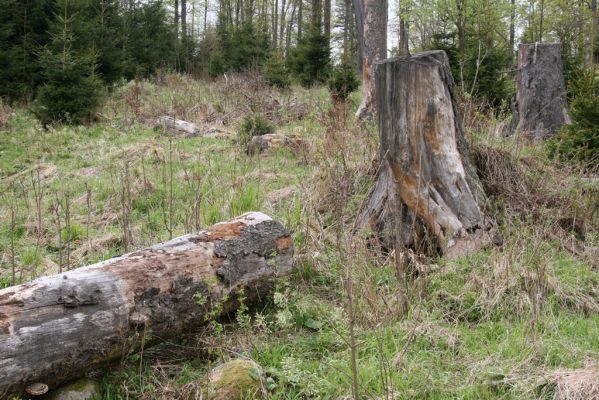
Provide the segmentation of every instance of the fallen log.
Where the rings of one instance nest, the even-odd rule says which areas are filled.
[[[96,264],[0,290],[0,398],[12,393],[20,393],[33,382],[47,384],[51,388],[63,382],[83,376],[87,371],[99,369],[114,360],[172,336],[230,312],[238,306],[237,295],[242,288],[248,302],[265,295],[274,277],[291,271],[294,246],[288,232],[280,223],[261,213],[252,212],[233,220],[215,225],[203,232],[188,235],[116,258]]]
[[[200,130],[196,124],[182,120],[179,120],[172,117],[166,116],[160,116],[157,120],[154,130],[164,129],[169,132],[175,134],[183,134],[189,137],[194,137],[200,135]]]

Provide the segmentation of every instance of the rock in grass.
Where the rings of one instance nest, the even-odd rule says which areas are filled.
[[[100,399],[100,388],[99,383],[91,379],[84,378],[52,391],[47,398],[49,400],[85,400]]]
[[[267,134],[255,136],[250,140],[246,147],[246,152],[250,155],[256,155],[268,150],[281,148],[285,147],[290,149],[297,154],[300,154],[309,151],[309,145],[307,141],[301,138],[293,136],[287,136],[287,135],[272,133],[274,134]]]
[[[220,365],[215,368],[197,383],[192,382],[188,384],[183,388],[181,398],[183,400],[209,399],[210,400],[227,400],[262,399],[264,392],[262,381],[263,372],[260,366],[254,362],[246,359],[236,359]]]

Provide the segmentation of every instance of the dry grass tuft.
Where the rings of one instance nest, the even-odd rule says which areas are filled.
[[[7,129],[9,125],[9,121],[13,114],[13,111],[9,105],[3,103],[2,99],[0,99],[0,130]]]
[[[599,370],[595,366],[582,369],[574,370],[558,370],[552,373],[547,378],[549,384],[544,391],[548,390],[553,392],[553,400],[599,400]]]

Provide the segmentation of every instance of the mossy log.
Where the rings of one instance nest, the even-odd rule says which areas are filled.
[[[22,392],[29,384],[40,382],[49,385],[51,389],[60,383],[83,376],[87,371],[100,369],[111,361],[168,338],[230,312],[238,306],[237,294],[243,289],[245,298],[250,302],[266,294],[275,276],[288,273],[292,269],[293,246],[288,232],[280,223],[261,213],[253,212],[227,222],[217,224],[197,234],[191,234],[107,261],[0,290],[0,397]]]
[[[378,235],[385,247],[392,248],[400,241],[404,245],[421,249],[426,237],[435,238],[433,247],[444,255],[453,256],[476,249],[489,242],[493,224],[483,211],[486,198],[477,176],[470,162],[447,55],[442,51],[432,51],[405,57],[388,59],[376,64],[376,87],[379,124],[381,165],[374,190],[365,208],[359,217],[359,225],[371,227]]]

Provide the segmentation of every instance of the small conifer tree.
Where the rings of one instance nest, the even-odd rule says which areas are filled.
[[[44,125],[55,122],[59,122],[71,124],[82,123],[90,120],[100,101],[101,83],[96,73],[96,55],[92,53],[79,53],[72,50],[73,37],[70,25],[75,17],[70,14],[69,0],[59,0],[61,14],[56,16],[56,22],[51,33],[51,43],[40,50],[40,57],[45,83],[39,90],[34,107],[34,112]]]

